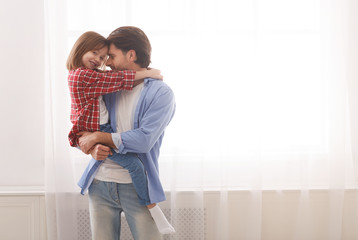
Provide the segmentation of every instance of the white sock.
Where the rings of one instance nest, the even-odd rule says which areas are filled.
[[[156,205],[156,206],[150,209],[149,210],[157,226],[160,233],[165,234],[170,234],[175,232],[175,230],[172,226],[167,220],[165,216],[158,205]]]

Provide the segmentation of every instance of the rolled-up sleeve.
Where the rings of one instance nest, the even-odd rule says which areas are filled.
[[[113,150],[118,153],[119,153],[119,150],[118,150],[120,146],[122,143],[122,142],[121,138],[120,133],[111,133],[112,139],[113,142],[116,147],[117,148]]]

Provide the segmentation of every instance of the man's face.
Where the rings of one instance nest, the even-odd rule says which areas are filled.
[[[122,50],[118,49],[113,45],[115,44],[111,44],[108,53],[109,57],[106,64],[108,66],[113,70],[132,70],[132,64],[130,60],[129,59],[128,53],[126,54],[124,54]]]

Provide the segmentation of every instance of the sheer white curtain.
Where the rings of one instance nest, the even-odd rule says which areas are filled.
[[[127,25],[138,26],[146,32],[152,44],[152,66],[162,70],[166,81],[175,92],[177,103],[177,113],[167,130],[160,157],[160,168],[163,185],[168,192],[168,200],[165,204],[170,207],[171,221],[178,232],[169,239],[184,239],[183,219],[177,214],[179,209],[195,208],[205,211],[214,219],[210,228],[203,225],[195,228],[195,239],[268,239],[266,202],[264,194],[272,190],[277,199],[284,199],[286,190],[296,190],[295,201],[297,207],[288,233],[294,239],[315,239],[319,235],[312,227],[312,191],[319,189],[327,192],[326,219],[320,219],[324,230],[319,239],[343,239],[345,199],[345,189],[356,189],[356,178],[358,171],[358,153],[356,147],[358,140],[358,88],[357,79],[358,33],[356,29],[358,4],[352,0],[266,0],[220,0],[169,1],[163,0],[148,1],[142,0],[101,1],[89,0],[62,1],[46,0],[47,32],[47,132],[46,151],[48,224],[50,239],[76,239],[78,225],[76,214],[81,205],[78,200],[76,183],[89,158],[70,148],[66,139],[69,128],[69,97],[67,88],[65,62],[68,53],[74,42],[81,33],[91,30],[96,31],[106,36],[117,27]],[[245,192],[246,205],[239,207],[241,200],[232,198],[231,192]],[[200,222],[204,215],[193,216]],[[232,224],[232,219],[238,220],[238,225]],[[281,238],[273,233],[275,239]]]

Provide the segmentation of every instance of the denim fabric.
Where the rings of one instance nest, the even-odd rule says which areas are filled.
[[[148,205],[151,203],[149,198],[148,189],[147,178],[144,167],[142,163],[136,154],[132,153],[125,154],[114,154],[107,157],[129,171],[134,187],[138,195],[139,201],[141,205]],[[98,170],[99,167],[103,161],[95,161],[94,164],[87,168],[85,172],[88,172],[87,177],[84,182],[89,186],[95,176],[95,174]],[[100,130],[104,132],[113,132],[110,124],[104,124],[100,126]],[[81,187],[85,184],[82,182]],[[81,193],[84,194],[82,189]],[[115,153],[114,151],[111,152]]]
[[[130,175],[132,179],[132,182],[136,191],[138,195],[139,201],[141,205],[147,205],[151,204],[149,198],[147,180],[145,170],[143,165],[139,158],[138,158],[136,154],[132,153],[129,153],[125,154],[116,154],[108,157],[108,158],[117,163],[124,168],[128,170]]]
[[[121,216],[122,211],[124,212],[129,226],[133,236],[134,240],[160,240],[162,237],[148,209],[144,206],[139,204],[138,198],[135,190],[133,184],[121,184],[110,182],[105,182],[94,179],[89,189],[89,205],[92,236],[93,240],[120,240]]]
[[[100,127],[100,131],[109,133],[113,133],[114,132],[110,124],[108,123],[104,124],[101,124]]]

